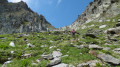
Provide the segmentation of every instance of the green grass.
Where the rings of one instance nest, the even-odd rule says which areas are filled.
[[[63,56],[65,55],[69,55],[65,57],[62,57],[62,63],[72,64],[76,66],[78,64],[92,60],[97,59],[96,57],[88,53],[90,49],[86,48],[78,49],[75,47],[72,46],[77,45],[88,45],[92,43],[96,43],[94,44],[104,47],[109,47],[110,49],[109,51],[101,50],[96,50],[97,53],[101,52],[112,55],[113,56],[119,59],[120,59],[119,55],[113,52],[112,50],[116,48],[119,48],[120,44],[119,46],[120,41],[116,42],[111,41],[109,44],[112,44],[110,45],[106,45],[104,44],[109,42],[106,41],[106,38],[108,35],[104,33],[105,30],[109,28],[111,28],[115,26],[116,22],[110,22],[112,21],[108,22],[101,22],[103,23],[95,22],[91,22],[87,24],[85,24],[85,26],[89,26],[93,24],[96,26],[94,26],[89,28],[77,30],[79,31],[76,31],[80,33],[80,35],[76,34],[75,36],[77,37],[73,38],[72,35],[67,33],[63,34],[64,33],[63,31],[57,32],[49,32],[33,33],[29,33],[29,36],[25,36],[18,38],[19,35],[25,33],[12,34],[8,34],[0,35],[0,37],[4,38],[6,39],[0,39],[0,63],[2,61],[4,61],[1,63],[0,64],[0,67],[6,60],[11,57],[12,62],[6,66],[11,67],[44,67],[51,61],[47,60],[44,60],[38,63],[36,64],[38,65],[32,65],[32,63],[35,63],[37,59],[40,59],[43,53],[48,54],[52,53],[52,51],[59,49],[61,49],[61,54],[62,52]],[[85,34],[89,29],[98,30],[103,30],[99,35],[98,33],[97,38],[86,37]],[[31,52],[32,56],[28,58],[26,58],[22,57],[21,55],[25,54],[30,54]],[[15,47],[13,47],[9,46],[9,44],[12,40],[15,44]],[[36,47],[31,48],[27,47],[27,44],[30,43]],[[104,25],[103,24],[108,26],[102,29],[99,29],[99,26]],[[50,49],[48,48],[52,46],[57,46]],[[116,17],[114,17],[114,19],[118,19],[119,15]],[[25,42],[24,39],[27,39],[28,41],[29,42]],[[40,47],[43,45],[48,45],[45,47]],[[98,63],[97,66],[98,67],[102,66]],[[14,51],[14,54],[11,54],[11,51]],[[116,39],[120,40],[120,37],[119,37]],[[119,45],[114,45],[114,44],[118,44]],[[113,37],[115,38],[117,37]],[[74,44],[71,44],[72,43]]]

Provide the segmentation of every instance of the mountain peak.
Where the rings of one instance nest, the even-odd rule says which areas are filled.
[[[0,27],[1,31],[0,29],[0,34],[9,34],[16,33],[20,33],[27,32],[25,33],[32,32],[36,32],[47,31],[49,27],[49,30],[53,30],[55,28],[48,22],[47,21],[44,17],[45,16],[40,15],[40,16],[36,13],[31,10],[26,3],[22,1],[17,3],[8,3],[10,2],[6,3],[2,3],[5,2],[7,2],[7,0],[0,0],[0,2],[3,2],[1,3],[0,4]]]

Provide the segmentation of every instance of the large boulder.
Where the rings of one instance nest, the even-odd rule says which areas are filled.
[[[116,58],[113,57],[113,56],[103,53],[99,53],[97,56],[97,57],[105,62],[109,63],[113,65],[119,65],[120,64],[120,60]]]
[[[115,27],[117,28],[111,28],[105,31],[105,33],[110,34],[119,34],[120,32],[120,27]]]
[[[59,51],[53,51],[52,55],[53,55],[54,58],[61,57],[62,55],[63,54]]]
[[[93,38],[97,38],[98,35],[102,33],[102,30],[96,30],[90,29],[86,32],[85,36],[88,36]]]
[[[97,36],[93,33],[86,33],[85,36],[90,36],[88,37],[96,38]]]

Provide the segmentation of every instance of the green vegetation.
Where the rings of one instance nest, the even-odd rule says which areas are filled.
[[[108,34],[105,34],[104,31],[110,28],[115,27],[116,22],[112,22],[112,19],[114,19],[118,20],[120,16],[119,14],[117,17],[112,18],[110,22],[89,22],[91,23],[83,24],[88,28],[78,30],[77,32],[81,34],[80,35],[76,34],[76,37],[73,38],[71,33],[70,35],[70,32],[58,31],[47,32],[35,33],[29,33],[29,35],[28,36],[24,35],[25,33],[12,34],[8,34],[0,35],[0,66],[6,61],[8,61],[8,58],[12,58],[10,59],[12,62],[6,65],[9,67],[44,67],[51,61],[47,60],[43,60],[40,62],[36,64],[32,64],[37,62],[35,61],[42,58],[41,56],[42,54],[46,54],[46,55],[51,53],[55,50],[60,49],[63,57],[64,55],[65,57],[60,58],[62,59],[62,63],[71,64],[75,66],[81,63],[86,62],[92,60],[98,59],[93,55],[89,53],[89,50],[95,50],[93,49],[86,48],[76,49],[78,48],[74,46],[78,45],[76,46],[84,45],[88,46],[90,44],[94,44],[98,45],[102,47],[107,47],[111,49],[109,50],[96,50],[97,54],[100,52],[102,52],[113,56],[119,59],[120,59],[119,54],[114,53],[112,50],[120,47],[119,42],[120,44],[120,37],[114,37],[119,41],[115,42],[113,41],[107,42],[107,38]],[[85,34],[89,29],[96,30],[102,30],[97,36],[96,38],[92,38],[92,37],[85,36]],[[13,47],[9,46],[9,45],[12,40],[15,44],[15,47]],[[98,27],[102,25],[107,25],[107,27],[100,29]],[[25,54],[32,54],[30,55],[32,56],[28,57],[21,56]],[[36,47],[28,47],[27,44],[29,43],[35,46]],[[96,63],[97,67],[101,67],[101,65],[100,63]],[[92,25],[93,24],[95,25],[91,27],[88,27]],[[49,48],[52,46],[57,46],[55,47]],[[11,51],[14,51],[14,53],[11,53]],[[105,45],[107,43],[110,45]],[[118,44],[119,45],[114,45],[114,44]],[[67,56],[65,56],[66,54]]]
[[[0,45],[0,56],[2,59],[3,57],[6,62],[7,58],[12,58],[12,61],[9,65],[8,63],[8,67],[14,67],[18,66],[21,67],[28,66],[26,67],[31,66],[34,61],[35,63],[37,59],[41,58],[41,56],[43,53],[47,54],[52,53],[52,51],[59,49],[61,49],[61,51],[63,55],[63,56],[65,55],[69,55],[68,57],[63,57],[62,60],[63,63],[74,64],[74,65],[84,62],[95,59],[97,58],[87,52],[89,52],[89,49],[86,48],[82,49],[76,49],[76,47],[69,47],[71,46],[70,42],[71,44],[71,39],[73,39],[74,40],[71,35],[72,34],[68,35],[67,33],[65,34],[62,33],[64,32],[60,32],[58,36],[56,33],[56,32],[45,32],[41,33],[31,33],[29,34],[31,35],[27,36],[20,37],[18,36],[22,34],[2,35],[0,35],[0,37],[5,37],[5,39],[0,39],[1,40]],[[42,62],[38,63],[37,67],[38,66],[42,66],[45,67],[49,62],[48,60],[43,60]],[[30,43],[34,45],[36,46],[32,48],[28,47],[30,48],[27,47],[27,42],[23,40],[26,39],[28,40],[28,43]],[[22,56],[25,52],[25,54],[30,54],[31,52],[32,56],[28,58],[22,57]],[[9,46],[9,44],[12,40],[15,44],[15,47],[13,47]],[[75,40],[74,44],[72,45],[79,44],[76,40]],[[48,48],[51,46],[57,46],[55,47],[54,47],[50,49]],[[43,45],[47,45],[47,47],[40,47]],[[15,51],[14,52],[12,55],[11,51]],[[34,66],[36,67],[36,65],[32,65]],[[1,53],[4,52],[4,54]],[[0,60],[1,62],[1,58]]]

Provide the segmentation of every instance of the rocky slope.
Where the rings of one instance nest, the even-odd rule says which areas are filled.
[[[49,30],[51,30],[55,28],[43,17],[45,16],[40,15],[40,16],[36,13],[31,10],[27,5],[26,3],[22,1],[18,3],[10,3],[6,0],[0,0],[0,27],[1,31],[0,29],[0,34],[10,34],[15,33],[30,32],[35,32],[46,31],[49,27]]]
[[[71,32],[67,31],[52,31],[48,32],[32,33],[26,33],[8,34],[0,35],[0,67],[120,67],[120,18],[120,14],[116,15],[113,15],[111,19],[109,18],[106,19],[107,15],[104,16],[106,17],[100,17],[106,20],[103,21],[105,22],[99,22],[96,18],[96,22],[82,23],[81,21],[82,26],[78,27],[81,28],[75,32],[77,32],[74,37],[72,36]]]
[[[84,12],[80,15],[78,17],[74,22],[74,23],[67,27],[64,27],[62,28],[63,30],[67,28],[68,30],[68,28],[73,29],[79,30],[77,29],[81,28],[79,27],[84,25],[83,24],[91,22],[103,22],[110,21],[110,18],[114,17],[119,14],[120,14],[120,1],[118,0],[95,0],[89,4]],[[115,21],[114,18],[113,21]]]

